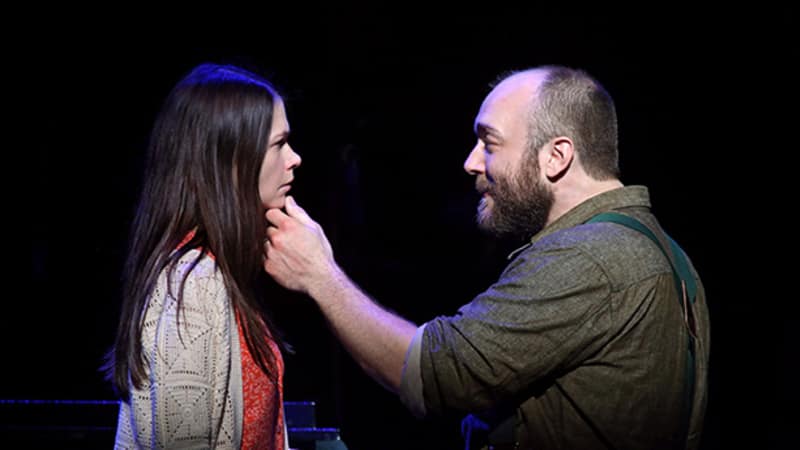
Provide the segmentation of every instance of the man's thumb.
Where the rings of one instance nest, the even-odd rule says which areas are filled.
[[[310,219],[304,209],[297,204],[292,196],[287,196],[285,208],[288,215],[301,221],[305,222]]]

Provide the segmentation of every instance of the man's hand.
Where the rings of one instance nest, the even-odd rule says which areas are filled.
[[[315,288],[324,285],[337,271],[331,247],[321,227],[299,206],[295,202],[292,196],[286,196],[286,213],[278,209],[271,209],[266,212],[266,217],[270,224],[267,229],[267,239],[264,244],[266,258],[264,262],[264,270],[284,287],[309,294]]]
[[[321,227],[315,222],[297,205],[292,197],[287,196],[285,213],[278,209],[268,209],[266,216],[271,225],[267,230],[265,269],[277,282],[287,288],[306,293],[314,299],[336,334],[351,354],[367,373],[393,392],[399,390],[405,356],[410,343],[417,329],[415,325],[379,306],[354,284],[334,261],[331,247]]]

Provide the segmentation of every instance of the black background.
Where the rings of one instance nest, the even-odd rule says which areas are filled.
[[[795,382],[793,296],[777,288],[789,280],[773,260],[755,254],[754,249],[789,255],[790,244],[780,238],[781,195],[789,192],[777,174],[796,148],[792,125],[780,111],[794,92],[789,66],[796,64],[795,11],[682,11],[563,13],[502,8],[434,17],[417,11],[371,11],[330,7],[312,15],[259,12],[142,20],[117,13],[101,20],[34,21],[24,32],[4,36],[10,50],[6,57],[6,136],[6,239],[10,253],[0,339],[4,344],[0,399],[112,399],[112,393],[98,370],[116,326],[120,267],[138,186],[142,151],[156,112],[171,87],[196,64],[207,61],[235,63],[261,72],[277,83],[286,95],[293,147],[304,157],[293,191],[297,200],[326,230],[342,267],[381,304],[418,323],[453,311],[497,278],[508,249],[475,231],[473,180],[460,167],[475,141],[471,124],[492,79],[507,70],[552,63],[585,68],[605,85],[617,102],[623,183],[647,185],[662,225],[690,254],[706,285],[712,317],[711,390],[703,448],[725,448],[734,444],[774,449],[790,442],[789,425],[795,407],[790,384]],[[424,422],[413,419],[394,396],[369,379],[335,341],[312,302],[284,291],[277,297],[279,323],[297,352],[286,356],[286,399],[317,401],[318,425],[338,427],[350,449],[460,448],[457,417]]]

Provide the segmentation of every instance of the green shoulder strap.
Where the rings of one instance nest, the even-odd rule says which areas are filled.
[[[670,249],[675,258],[672,258],[662,245],[661,242],[649,228],[633,217],[619,213],[611,212],[607,212],[596,215],[586,223],[601,222],[613,222],[636,230],[644,234],[654,242],[665,255],[672,265],[679,294],[682,292],[681,281],[685,282],[687,297],[693,304],[695,299],[697,288],[696,281],[692,275],[685,255],[683,251],[671,237],[666,236],[670,246]]]
[[[689,269],[689,265],[684,252],[670,237],[666,235],[673,257],[667,252],[661,242],[649,228],[633,217],[619,213],[611,212],[604,212],[593,217],[586,223],[605,222],[610,222],[622,225],[642,233],[654,242],[669,260],[672,267],[678,294],[682,297],[679,302],[687,321],[686,325],[689,332],[686,372],[686,378],[687,382],[684,394],[686,436],[688,436],[688,430],[691,419],[692,400],[694,395],[695,363],[694,337],[692,328],[690,304],[695,302],[697,284]],[[684,302],[683,294],[688,301]]]

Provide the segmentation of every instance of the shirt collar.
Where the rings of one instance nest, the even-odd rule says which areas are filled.
[[[565,213],[532,237],[529,242],[509,254],[508,259],[512,259],[523,250],[550,234],[585,223],[592,217],[602,212],[629,207],[643,207],[650,208],[651,204],[647,187],[638,185],[620,187],[589,198]]]

